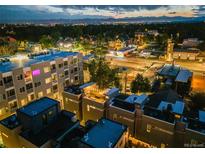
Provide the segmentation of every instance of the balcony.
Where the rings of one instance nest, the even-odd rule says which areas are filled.
[[[12,101],[12,100],[16,99],[16,95],[13,95],[7,98],[8,101]]]
[[[28,94],[33,92],[33,88],[29,88],[31,89],[27,89],[27,92]]]
[[[14,86],[13,82],[6,82],[8,83],[4,83],[6,89],[11,87]]]
[[[25,82],[31,82],[32,80],[32,78],[30,77],[26,78],[25,77]]]
[[[51,73],[55,73],[56,71],[56,69],[51,69]]]

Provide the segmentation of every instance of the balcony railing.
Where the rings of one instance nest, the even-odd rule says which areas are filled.
[[[29,88],[31,89],[27,89],[27,93],[32,93],[33,92],[33,88]]]
[[[11,96],[7,98],[9,102],[10,101],[11,101],[17,98],[16,97],[14,94],[13,96]]]
[[[7,82],[9,83],[4,83],[5,87],[5,88],[9,88],[13,86],[14,85],[13,82]]]

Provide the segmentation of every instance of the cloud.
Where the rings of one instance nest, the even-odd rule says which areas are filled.
[[[0,6],[0,16],[1,16],[0,20],[24,20],[29,19],[33,20],[48,19],[71,19],[94,18],[124,18],[129,17],[127,18],[138,17],[162,17],[160,16],[173,17],[177,16],[184,17],[193,17],[204,16],[205,12],[205,6],[191,6],[157,5],[127,5],[123,6],[117,5],[109,5],[111,6],[103,5],[96,6],[86,5],[83,6],[79,5],[74,6],[62,5],[53,5],[49,6],[43,5],[37,6],[39,5],[30,6],[24,5],[26,6]]]

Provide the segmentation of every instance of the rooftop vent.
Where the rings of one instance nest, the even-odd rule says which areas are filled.
[[[88,133],[84,136],[84,140],[87,142],[89,138]]]
[[[112,148],[113,143],[109,141],[108,143],[108,147],[111,148]]]

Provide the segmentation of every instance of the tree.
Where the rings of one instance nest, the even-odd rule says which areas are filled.
[[[151,85],[150,87],[150,83],[148,79],[149,78],[144,78],[141,74],[137,74],[136,78],[131,83],[131,89],[130,89],[132,93],[135,93],[141,91],[141,92],[145,92],[150,91]]]
[[[44,35],[40,38],[39,42],[41,43],[43,49],[44,48],[50,48],[54,46],[54,42],[52,38],[49,36]]]
[[[51,33],[51,37],[54,43],[56,43],[59,39],[61,35],[58,31],[55,31]]]
[[[97,58],[92,60],[88,65],[89,70],[91,78],[91,81],[96,82],[96,83],[100,89],[102,89],[110,87],[115,86],[119,88],[120,86],[119,78],[118,75],[118,71],[114,69],[111,69],[108,65],[104,58],[105,57],[97,57]]]

